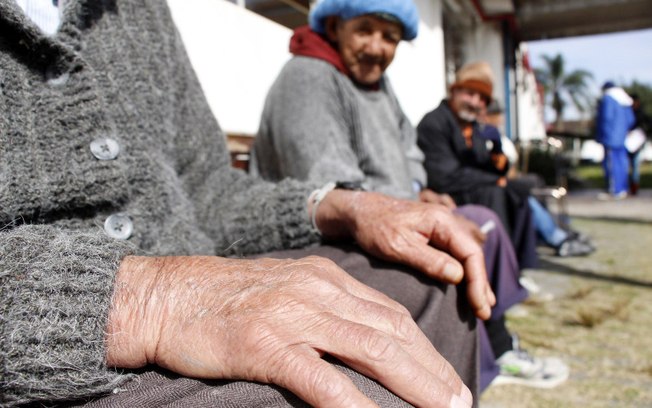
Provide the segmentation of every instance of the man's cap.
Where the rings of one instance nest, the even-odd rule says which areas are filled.
[[[489,105],[487,107],[487,114],[492,115],[502,114],[504,111],[500,103],[497,99],[493,99]]]
[[[604,90],[615,87],[615,83],[613,81],[609,80],[605,82],[602,87],[602,90]]]
[[[456,72],[456,81],[451,86],[451,90],[464,88],[476,91],[482,95],[488,101],[492,101],[493,83],[494,74],[488,63],[481,61],[466,64]]]
[[[403,40],[411,40],[417,37],[418,30],[419,18],[417,9],[412,0],[321,0],[312,9],[309,16],[309,24],[313,31],[323,34],[325,33],[325,18],[332,16],[337,16],[345,20],[367,14],[372,14],[390,21],[399,22],[403,28]]]

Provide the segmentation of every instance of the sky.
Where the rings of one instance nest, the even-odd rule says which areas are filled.
[[[598,96],[602,85],[606,80],[611,80],[620,85],[628,85],[634,80],[652,86],[652,29],[627,32],[560,39],[528,42],[528,48],[531,62],[534,67],[540,67],[544,66],[542,55],[554,56],[559,53],[563,55],[566,65],[566,73],[576,69],[584,69],[594,74],[594,80],[590,83],[592,93]],[[569,109],[568,117],[577,115]]]

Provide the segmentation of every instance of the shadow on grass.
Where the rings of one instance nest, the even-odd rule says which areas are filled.
[[[637,287],[652,289],[652,281],[645,281],[613,275],[607,275],[599,274],[589,270],[582,270],[573,268],[566,265],[561,265],[545,259],[540,259],[539,264],[540,262],[539,268],[547,271],[548,272],[570,276],[578,277],[598,281],[607,282]]]
[[[607,222],[622,224],[628,224],[647,225],[652,226],[652,220],[646,219],[637,219],[621,217],[601,216],[577,215],[573,215],[572,218],[575,219],[581,219],[594,221]]]

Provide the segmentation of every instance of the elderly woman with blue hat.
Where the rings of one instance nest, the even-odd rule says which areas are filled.
[[[418,200],[420,186],[426,182],[422,154],[417,147],[415,129],[404,113],[385,73],[401,41],[414,39],[418,34],[419,18],[417,9],[412,0],[323,0],[315,4],[309,16],[309,25],[296,29],[290,43],[290,50],[294,57],[287,62],[268,93],[252,155],[250,172],[274,182],[289,178],[329,184],[337,181],[404,199]],[[364,283],[373,281],[372,287],[389,295],[405,305],[436,348],[452,365],[469,388],[477,395],[479,386],[477,350],[460,351],[455,336],[443,335],[440,325],[452,317],[444,314],[432,320],[424,319],[414,301],[399,295],[410,284],[396,277],[390,282],[380,275],[374,277],[353,275]],[[426,279],[422,283],[428,287],[442,284],[434,279]],[[459,291],[459,287],[451,286],[448,290]],[[463,289],[458,296],[467,297]]]
[[[294,57],[287,62],[268,93],[252,155],[250,170],[253,174],[274,182],[289,178],[321,183],[326,186],[334,182],[382,193],[399,198],[415,200],[418,194],[413,187],[415,183],[425,186],[425,173],[422,163],[423,158],[417,147],[415,130],[402,110],[385,73],[394,58],[400,41],[415,39],[420,21],[417,9],[412,0],[322,0],[314,6],[309,16],[309,25],[297,28],[290,42],[290,50]],[[441,311],[440,316],[424,318],[419,300],[405,298],[401,293],[411,285],[408,273],[389,279],[381,274],[362,276],[350,271],[357,279],[370,285],[405,305],[439,353],[447,359],[475,395],[478,389],[478,370],[477,349],[460,350],[458,337],[444,333],[443,326],[451,319],[459,319],[458,311]],[[422,286],[435,288],[448,285],[416,275]],[[451,286],[445,290],[458,292],[457,296],[468,297],[462,288]],[[468,313],[468,305],[461,301],[459,308],[461,313]]]

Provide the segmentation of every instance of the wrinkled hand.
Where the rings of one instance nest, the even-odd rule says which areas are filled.
[[[420,201],[430,203],[443,205],[450,209],[454,209],[458,207],[455,202],[451,196],[447,194],[439,194],[431,190],[426,188],[419,193],[419,197]]]
[[[116,287],[107,334],[107,362],[110,366],[132,368],[155,364],[186,376],[221,379],[238,379],[277,384],[293,392],[311,405],[323,407],[368,407],[376,405],[359,391],[348,377],[320,357],[325,353],[336,357],[354,369],[375,379],[412,404],[425,407],[470,406],[472,397],[451,366],[438,354],[404,308],[384,295],[355,280],[329,260],[313,257],[297,260],[258,259],[254,260],[237,260],[212,257],[170,257],[162,258],[128,257],[123,262],[116,278]]]
[[[491,156],[491,160],[494,166],[498,171],[502,172],[506,172],[509,162],[506,155],[502,153],[492,153]]]
[[[476,315],[482,319],[488,319],[491,314],[490,308],[495,304],[495,297],[488,283],[482,249],[466,228],[460,225],[450,209],[440,205],[395,199],[381,194],[335,190],[327,195],[319,208],[317,215],[317,224],[325,237],[340,237],[350,235],[368,252],[382,259],[401,263],[412,267],[435,279],[454,284],[460,283],[464,279],[467,284],[467,296]]]
[[[453,210],[457,208],[457,206],[453,198],[448,194],[440,194],[426,188],[419,193],[419,198],[421,202],[443,205],[447,208]],[[470,234],[479,244],[483,244],[486,240],[486,236],[475,223],[471,221],[459,214],[454,214],[461,227],[466,229]]]

